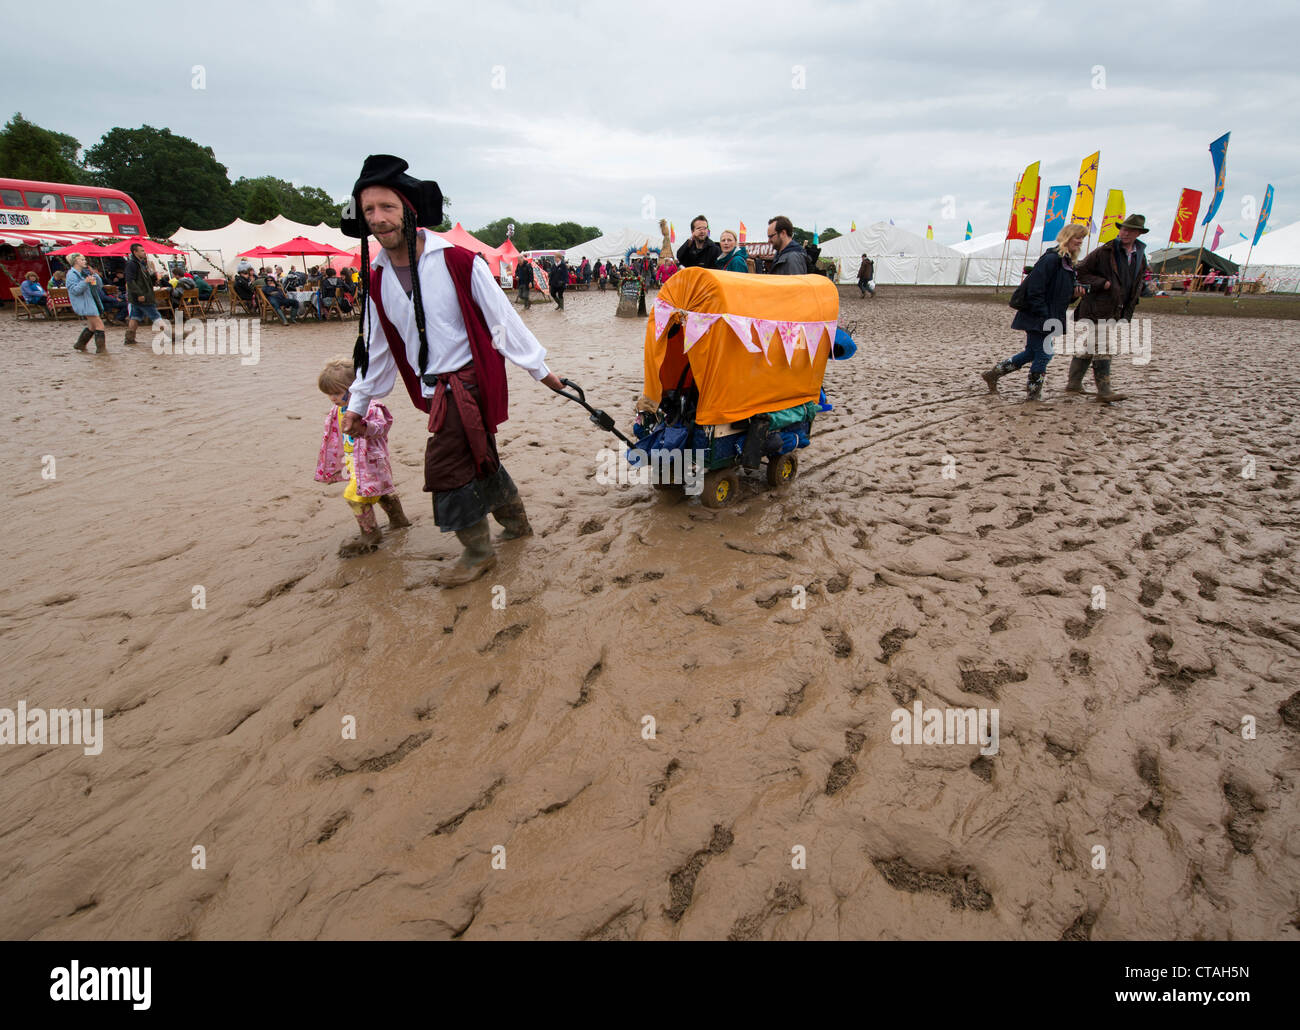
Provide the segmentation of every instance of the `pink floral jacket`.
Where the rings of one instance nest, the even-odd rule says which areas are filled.
[[[363,435],[355,438],[353,456],[357,479],[357,491],[361,496],[374,497],[395,492],[391,468],[387,437],[394,420],[387,408],[379,402],[372,402],[367,410]],[[339,426],[339,407],[333,406],[325,422],[323,439],[315,475],[316,481],[327,483],[337,482],[348,478],[344,459],[343,438]]]

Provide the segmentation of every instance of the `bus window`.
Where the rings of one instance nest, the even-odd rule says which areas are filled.
[[[26,191],[25,195],[27,202],[27,206],[31,208],[44,209],[64,210],[61,199],[58,195],[51,193],[44,193],[37,191]]]
[[[0,205],[9,208],[19,208],[24,207],[22,194],[18,191],[5,189],[0,191]]]
[[[139,230],[138,226],[131,224],[120,224],[117,231],[123,235],[139,235]]]
[[[67,210],[71,211],[86,212],[94,212],[98,213],[100,209],[98,202],[93,198],[65,195],[64,194],[63,199],[66,205]]]
[[[124,214],[128,215],[132,213],[130,206],[123,201],[113,198],[102,198],[100,202],[102,206],[103,211],[110,214]]]

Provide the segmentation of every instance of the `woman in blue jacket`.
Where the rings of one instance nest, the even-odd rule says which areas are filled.
[[[982,375],[991,393],[996,391],[999,378],[1028,364],[1030,368],[1027,384],[1027,400],[1038,401],[1041,397],[1046,366],[1053,354],[1046,350],[1047,339],[1062,334],[1065,324],[1068,305],[1084,291],[1076,282],[1074,264],[1086,232],[1083,226],[1071,224],[1065,226],[1057,236],[1057,247],[1044,253],[1031,271],[1024,284],[1027,292],[1027,306],[1015,315],[1011,328],[1026,332],[1026,346],[1020,353],[1001,361]]]
[[[724,230],[720,237],[719,242],[721,252],[716,262],[715,269],[744,273],[748,273],[747,254],[745,248],[738,246],[736,234],[730,230]]]
[[[75,313],[84,317],[88,327],[83,329],[74,346],[75,350],[84,352],[93,334],[97,353],[106,353],[104,325],[95,289],[99,284],[99,279],[92,269],[88,269],[85,256],[76,252],[69,256],[70,266],[66,278],[71,308]]]

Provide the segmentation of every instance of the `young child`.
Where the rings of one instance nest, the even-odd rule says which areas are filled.
[[[327,363],[319,378],[319,389],[335,403],[326,420],[315,480],[330,484],[348,478],[348,485],[343,496],[353,510],[361,530],[361,535],[340,545],[339,556],[347,558],[375,551],[382,538],[374,510],[377,501],[388,517],[390,530],[410,526],[393,485],[387,438],[393,419],[386,407],[378,402],[371,403],[365,417],[364,435],[355,438],[342,432],[343,415],[355,375],[352,358],[338,356]]]

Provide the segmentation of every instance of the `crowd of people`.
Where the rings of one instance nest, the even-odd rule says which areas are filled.
[[[304,314],[312,314],[316,320],[324,320],[331,309],[336,308],[344,315],[350,314],[354,308],[360,273],[349,266],[338,273],[332,266],[313,266],[304,273],[294,269],[285,275],[280,265],[270,269],[263,267],[255,269],[251,263],[242,262],[230,286],[237,298],[250,311],[260,311],[259,291],[283,325],[297,323]],[[305,303],[296,296],[309,291],[312,295]]]

